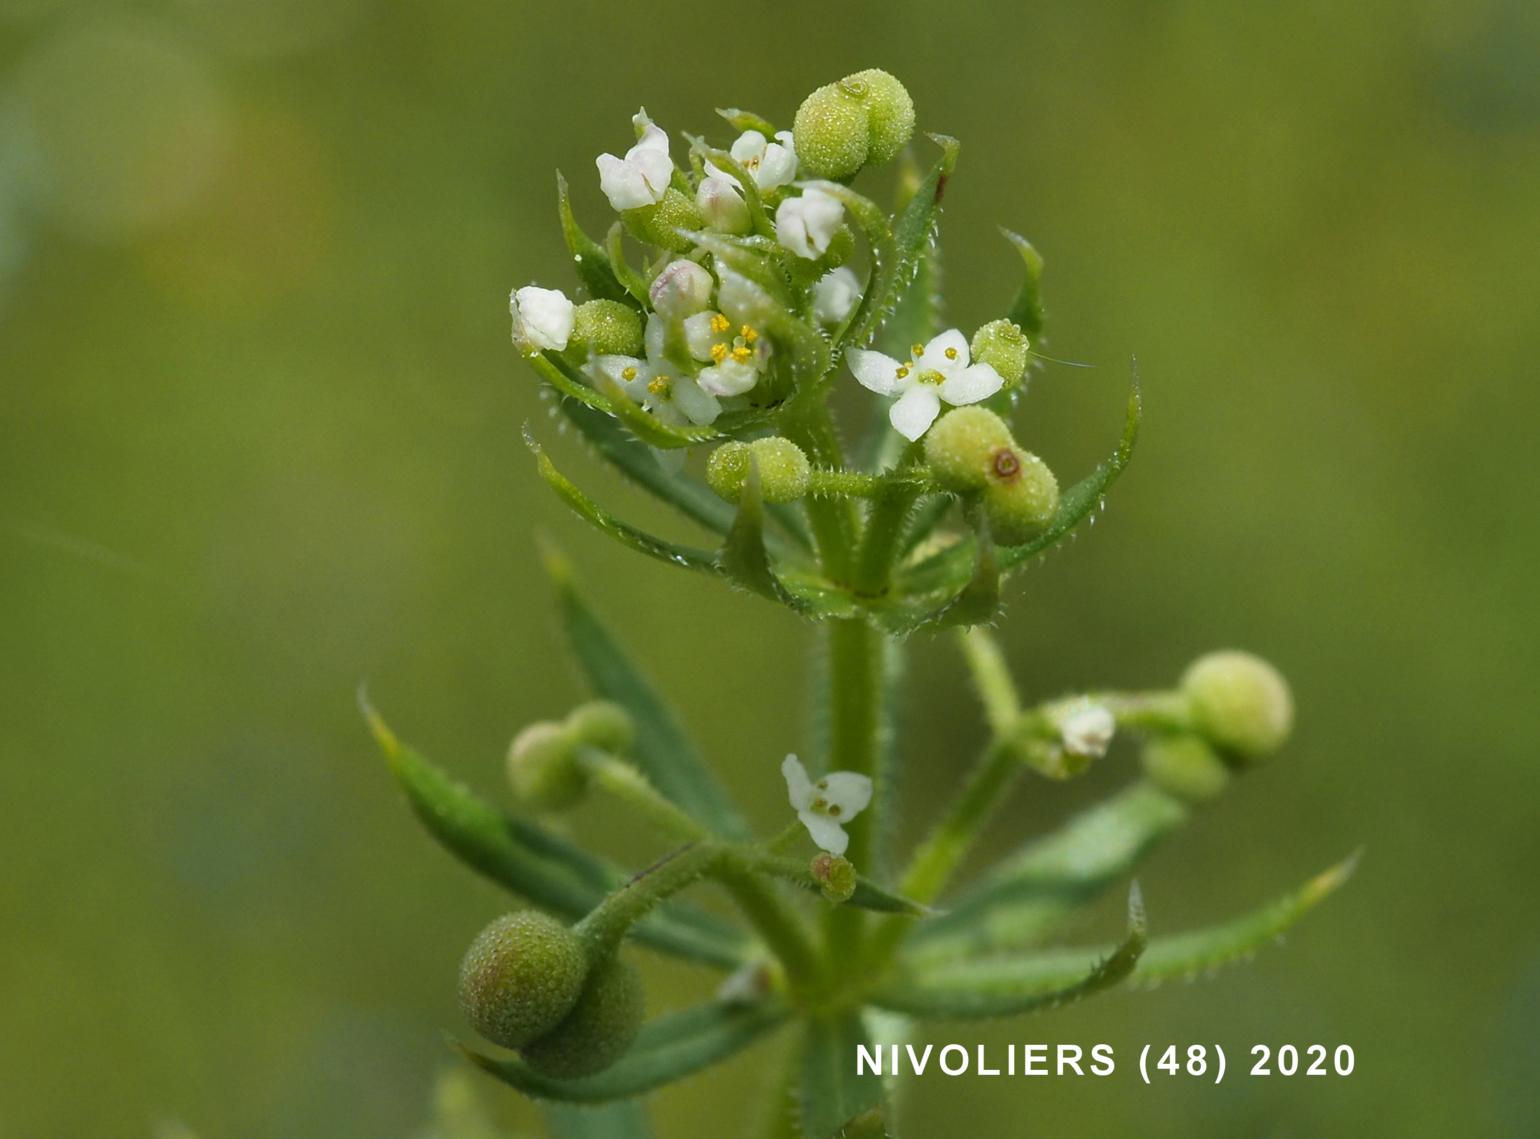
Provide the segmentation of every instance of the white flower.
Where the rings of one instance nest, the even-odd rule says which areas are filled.
[[[740,192],[736,181],[727,175],[712,175],[702,179],[697,191],[696,204],[708,227],[718,232],[734,234],[747,234],[752,227],[747,203]]]
[[[599,355],[587,364],[592,375],[605,377],[620,386],[625,395],[646,408],[665,424],[675,427],[686,422],[701,425],[714,421],[721,411],[717,398],[700,387],[694,379],[679,372],[664,356],[665,323],[656,313],[648,317],[645,335],[647,359],[618,355]]]
[[[773,190],[790,183],[796,176],[798,162],[791,131],[781,131],[776,133],[774,142],[768,141],[764,134],[756,130],[749,130],[742,133],[730,148],[731,157],[747,171],[761,191]],[[725,178],[733,185],[737,185],[737,179],[707,162],[708,174]]]
[[[1080,705],[1063,718],[1060,728],[1061,741],[1066,752],[1077,757],[1100,758],[1105,754],[1115,734],[1115,720],[1110,710],[1102,705],[1083,700]]]
[[[837,325],[846,319],[854,307],[861,291],[860,280],[849,266],[841,266],[827,273],[815,283],[813,290],[813,310],[817,319],[824,324]]]
[[[700,387],[720,397],[740,395],[752,389],[767,366],[770,352],[768,341],[749,323],[733,319],[721,312],[700,312],[683,321],[685,343],[693,358],[710,364],[697,376]]]
[[[787,198],[778,207],[776,215],[776,235],[780,244],[798,256],[808,259],[816,259],[824,254],[840,225],[843,215],[843,205],[837,198],[817,188],[808,188],[798,197]]]
[[[695,262],[683,258],[672,261],[659,272],[650,286],[649,295],[654,310],[668,320],[680,320],[706,309],[716,283],[707,270]]]
[[[532,285],[519,288],[510,294],[510,311],[513,318],[513,340],[524,352],[533,353],[540,350],[562,351],[567,347],[574,326],[575,306],[560,290],[542,288]]]
[[[833,772],[814,783],[809,778],[805,768],[794,754],[789,754],[783,762],[781,770],[786,781],[790,803],[816,844],[830,854],[843,855],[848,845],[848,837],[841,824],[853,818],[870,803],[872,796],[872,780],[867,776],[851,772]]]
[[[846,355],[852,373],[862,385],[881,395],[898,397],[890,410],[890,420],[895,430],[911,441],[921,438],[939,414],[942,401],[955,406],[976,403],[994,394],[1003,387],[1003,379],[989,364],[969,364],[969,343],[960,331],[954,328],[933,338],[927,345],[914,345],[910,361],[902,363],[880,352],[850,348]]]
[[[643,110],[633,117],[634,125],[642,132],[638,142],[621,159],[607,152],[596,160],[602,190],[617,211],[655,204],[663,198],[669,186],[674,169],[666,133],[652,122]]]

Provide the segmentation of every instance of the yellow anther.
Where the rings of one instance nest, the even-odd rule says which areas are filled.
[[[935,385],[939,385],[945,382],[946,377],[939,371],[931,369],[923,371],[919,377],[919,382],[924,384]]]
[[[910,372],[910,366],[906,364],[898,367],[896,371],[897,378],[902,379],[907,377]]]
[[[759,335],[757,331],[747,324],[741,325],[740,334],[747,343],[752,344],[757,340]]]
[[[627,382],[635,380],[637,376],[637,369],[633,366],[628,366],[621,371],[622,378]]]
[[[954,347],[948,347],[945,351],[946,357],[950,360],[956,360],[958,357],[958,350]]]
[[[710,322],[710,328],[713,333],[719,334],[727,331],[730,327],[730,322],[725,316],[720,313],[714,313]]]
[[[735,346],[730,352],[734,360],[740,363],[745,363],[752,357],[752,350],[745,346]]]
[[[918,357],[923,356],[924,350],[924,345],[917,343],[912,346],[911,352],[914,357]]]
[[[710,351],[710,355],[713,361],[719,364],[726,358],[728,351],[727,345],[718,343],[711,346]]]
[[[647,389],[650,394],[660,397],[666,396],[670,390],[671,384],[669,376],[660,375],[653,378],[647,385]]]

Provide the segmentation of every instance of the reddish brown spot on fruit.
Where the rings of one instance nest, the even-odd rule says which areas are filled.
[[[1014,450],[1010,448],[1002,448],[993,455],[991,466],[994,477],[1003,482],[1010,481],[1019,475],[1021,470],[1021,462]]]

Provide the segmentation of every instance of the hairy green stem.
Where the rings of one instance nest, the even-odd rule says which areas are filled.
[[[794,987],[817,983],[823,972],[816,947],[798,915],[778,896],[774,885],[737,865],[730,854],[713,872],[770,949],[781,961]]]
[[[635,876],[623,886],[607,897],[574,927],[574,931],[582,940],[590,960],[599,960],[613,953],[631,927],[662,901],[700,879],[723,854],[723,846],[710,842],[697,842],[678,848]]]
[[[589,747],[579,750],[579,761],[588,772],[595,786],[615,796],[635,808],[668,837],[688,842],[710,838],[709,831],[687,813],[657,791],[644,775],[632,765],[598,749]]]

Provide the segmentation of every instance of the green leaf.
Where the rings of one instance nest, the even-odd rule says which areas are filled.
[[[648,308],[650,301],[647,282],[629,265],[624,252],[624,224],[617,220],[607,233],[606,250],[609,265],[616,279],[630,299],[641,306],[644,311]]]
[[[892,232],[887,215],[877,203],[840,182],[813,180],[802,184],[806,188],[815,189],[837,199],[852,216],[873,249],[882,248],[892,237]]]
[[[1319,903],[1343,885],[1356,869],[1360,854],[1356,853],[1312,878],[1297,889],[1256,910],[1224,923],[1155,940],[1132,977],[1135,984],[1154,984],[1169,979],[1190,977],[1247,958],[1279,937]]]
[[[955,166],[960,145],[955,139],[940,135],[932,135],[943,153],[894,222],[891,239],[876,252],[876,270],[851,322],[845,330],[840,347],[866,345],[914,281],[925,250],[932,239],[940,202],[950,175]]]
[[[695,748],[668,706],[578,590],[569,565],[553,550],[546,551],[546,567],[555,591],[562,625],[584,675],[596,695],[625,707],[636,723],[636,741],[632,758],[658,791],[714,832],[730,839],[748,840],[750,829]]]
[[[743,487],[735,518],[719,555],[719,565],[724,576],[743,588],[784,605],[799,613],[807,608],[783,586],[775,571],[765,544],[764,525],[764,508],[757,465],[751,458],[749,471]]]
[[[905,954],[915,960],[974,954],[1031,944],[1058,930],[1107,889],[1126,878],[1159,841],[1186,823],[1192,814],[1185,804],[1147,781],[1140,781],[1083,813],[1052,834],[1031,841],[1001,862],[979,883],[951,904],[946,913],[913,929]]]
[[[707,551],[680,545],[621,522],[589,498],[559,471],[526,427],[525,441],[535,455],[540,476],[573,511],[603,533],[631,549],[669,564],[716,575],[718,571],[714,555]]]
[[[363,712],[398,784],[416,816],[439,843],[469,867],[531,903],[573,920],[584,916],[608,894],[625,884],[629,876],[528,820],[507,817],[400,741],[374,709],[364,702]],[[731,968],[745,960],[749,943],[740,932],[710,914],[676,901],[656,909],[634,928],[634,936],[643,943],[678,956]]]
[[[1038,537],[1023,545],[999,548],[999,558],[1002,571],[1020,566],[1058,543],[1082,521],[1102,506],[1104,497],[1129,462],[1136,444],[1142,415],[1142,399],[1138,375],[1135,369],[1129,393],[1123,432],[1115,451],[1088,476],[1062,493],[1054,519]],[[976,542],[965,538],[952,543],[941,550],[905,569],[899,574],[897,592],[917,606],[937,597],[955,593],[972,576],[976,563]]]
[[[880,1112],[883,1102],[884,1090],[881,1078],[870,1072],[857,1075],[856,1053],[859,1045],[871,1042],[859,1014],[852,1011],[832,1017],[820,1017],[806,1021],[802,1062],[802,1083],[797,1090],[803,1139],[832,1139],[845,1133],[848,1124],[875,1111]]]
[[[981,520],[975,531],[975,563],[973,575],[956,593],[934,608],[925,609],[915,615],[901,611],[887,616],[887,623],[896,632],[907,633],[926,628],[976,627],[991,621],[998,615],[1001,602],[1001,571],[996,549],[989,536],[987,525]]]
[[[738,108],[718,108],[715,112],[737,131],[741,133],[750,130],[758,131],[769,139],[773,139],[776,132],[775,127],[766,119],[753,112]]]
[[[1021,286],[1006,315],[1026,333],[1031,344],[1035,346],[1040,338],[1044,325],[1044,312],[1040,291],[1041,276],[1044,266],[1043,258],[1026,239],[1002,226],[1001,232],[1021,256],[1025,271]]]
[[[876,912],[897,914],[913,917],[925,917],[933,915],[936,911],[914,900],[887,890],[864,876],[858,875],[854,893],[844,904]],[[753,869],[780,878],[810,892],[822,894],[822,884],[814,877],[808,860],[787,856],[773,855],[756,850],[748,852]]]
[[[587,236],[577,223],[571,207],[568,185],[563,175],[558,171],[559,211],[564,238],[574,260],[580,281],[590,296],[596,299],[608,299],[631,303],[633,299],[619,282],[604,250]]]
[[[631,1049],[615,1065],[595,1075],[571,1080],[555,1079],[533,1071],[517,1057],[489,1055],[457,1043],[453,1046],[477,1067],[533,1098],[578,1103],[600,1103],[631,1098],[684,1078],[733,1056],[785,1020],[785,1008],[772,1003],[744,1004],[711,1003],[645,1023]]]
[[[756,180],[729,152],[711,147],[698,137],[686,134],[686,138],[695,154],[736,179],[747,206],[753,228],[756,233],[768,237],[773,237],[775,232],[774,226],[766,212]]]
[[[548,1104],[544,1112],[551,1139],[652,1139],[654,1133],[650,1125],[644,1103],[639,1100],[625,1100],[610,1104],[591,1106],[581,1106],[557,1103]]]
[[[1106,955],[1096,958],[1085,952],[1006,958],[978,967],[968,964],[935,965],[906,972],[872,997],[879,1006],[913,1016],[955,1018],[1011,1016],[1073,1003],[1113,987],[1132,975],[1149,942],[1142,898],[1137,883],[1130,889],[1126,937]]]

